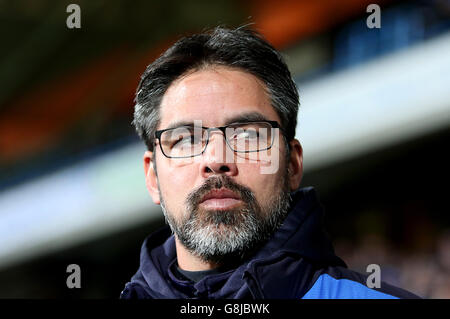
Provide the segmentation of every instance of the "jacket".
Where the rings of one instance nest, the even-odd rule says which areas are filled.
[[[175,241],[168,225],[146,238],[141,249],[139,269],[127,284],[119,297],[123,299],[178,298],[204,298],[217,299],[221,298],[246,299],[370,299],[417,298],[417,296],[404,290],[382,282],[380,288],[369,288],[366,284],[367,277],[371,274],[362,274],[348,269],[345,263],[335,255],[333,247],[323,227],[323,210],[314,187],[305,187],[291,193],[293,199],[290,211],[282,225],[264,245],[250,258],[235,268],[222,273],[209,275],[196,282],[181,279],[174,274],[173,267],[176,262]]]

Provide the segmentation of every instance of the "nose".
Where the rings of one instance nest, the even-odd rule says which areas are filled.
[[[200,171],[201,175],[205,178],[207,178],[213,175],[224,174],[229,176],[233,176],[237,175],[238,171],[237,166],[235,162],[235,156],[234,151],[230,149],[226,143],[223,133],[219,131],[209,131],[209,141],[204,152],[201,156]]]

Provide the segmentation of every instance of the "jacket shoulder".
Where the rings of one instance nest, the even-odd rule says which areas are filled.
[[[364,275],[355,271],[339,266],[322,269],[314,275],[312,283],[307,291],[301,299],[415,299],[421,298],[403,289],[391,285],[381,281],[379,287],[370,288],[367,284],[367,279],[369,275]]]
[[[152,299],[152,298],[145,290],[142,286],[135,282],[130,282],[125,285],[125,287],[123,291],[122,291],[120,295],[120,299]]]

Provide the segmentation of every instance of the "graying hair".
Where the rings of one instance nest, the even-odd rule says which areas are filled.
[[[149,150],[153,152],[154,144],[154,135],[160,120],[159,108],[163,96],[173,81],[190,71],[216,66],[225,66],[239,69],[254,75],[264,83],[272,105],[280,118],[285,137],[289,141],[295,137],[295,133],[299,103],[298,91],[285,62],[280,53],[275,49],[259,34],[254,31],[245,28],[231,29],[217,27],[211,31],[183,38],[178,41],[151,64],[147,68],[143,74],[136,93],[134,118],[133,123],[139,136],[144,140]]]

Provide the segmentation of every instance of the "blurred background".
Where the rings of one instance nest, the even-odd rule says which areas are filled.
[[[365,274],[368,264],[380,264],[382,280],[406,289],[424,298],[450,298],[450,221],[448,205],[448,178],[450,121],[450,0],[413,1],[315,0],[182,1],[172,0],[132,1],[76,1],[81,9],[81,29],[66,27],[68,1],[0,1],[0,298],[116,298],[138,268],[140,247],[145,237],[165,223],[160,207],[153,204],[145,188],[142,159],[145,146],[138,139],[131,124],[135,89],[146,66],[181,36],[219,25],[234,27],[250,23],[283,53],[298,85],[301,101],[296,135],[303,147],[305,171],[302,186],[315,186],[326,211],[326,225],[337,252],[352,268]],[[81,266],[81,289],[68,289],[66,268],[70,263]],[[368,28],[366,7],[373,2],[381,7],[381,28]]]

